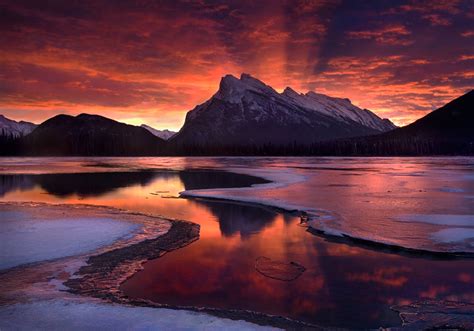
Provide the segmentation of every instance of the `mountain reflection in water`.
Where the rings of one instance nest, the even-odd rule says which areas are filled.
[[[75,195],[82,197],[91,197],[103,195],[124,187],[139,185],[143,187],[148,185],[158,177],[163,180],[179,179],[184,189],[188,190],[195,189],[202,189],[219,187],[226,188],[244,186],[268,182],[259,178],[245,175],[235,175],[227,172],[223,172],[199,170],[186,170],[182,171],[162,171],[158,172],[152,171],[123,172],[79,173],[42,174],[22,175],[24,174],[4,175],[0,175],[0,198],[11,191],[19,190],[24,191],[38,186],[44,191],[57,197],[64,197]]]

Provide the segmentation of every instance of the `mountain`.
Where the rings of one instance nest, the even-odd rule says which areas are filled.
[[[158,130],[151,127],[145,124],[142,124],[141,127],[147,130],[154,135],[164,140],[168,140],[169,139],[176,134],[176,132],[165,129],[166,130]]]
[[[66,156],[70,155],[93,156],[97,155],[104,156],[112,156],[157,155],[164,146],[165,142],[145,129],[140,127],[125,124],[97,115],[81,114],[75,117],[67,115],[58,115],[45,121],[41,124],[27,136],[22,139],[23,154],[34,155],[57,155]]]
[[[450,140],[461,141],[468,140],[472,141],[474,138],[474,89],[457,98],[438,109],[433,111],[420,119],[404,127],[395,130],[389,134],[386,134],[385,137],[392,137],[416,139],[443,140]]]
[[[38,125],[28,122],[22,121],[18,122],[13,120],[11,120],[0,114],[0,136],[11,136],[15,138],[21,137],[26,135],[30,133]]]
[[[189,149],[203,147],[213,148],[230,146],[234,148],[253,146],[270,146],[308,145],[314,142],[343,138],[377,134],[396,128],[391,122],[380,118],[368,110],[363,110],[355,106],[347,99],[334,98],[312,92],[300,95],[288,87],[281,95],[271,87],[247,74],[242,74],[240,79],[230,75],[223,77],[220,83],[219,90],[207,101],[187,113],[184,125],[178,133],[169,140],[177,146],[185,146]]]
[[[315,148],[315,154],[324,155],[330,154],[335,155],[474,155],[474,90],[470,91],[412,123],[406,126],[382,134],[348,140],[342,140],[321,144]]]

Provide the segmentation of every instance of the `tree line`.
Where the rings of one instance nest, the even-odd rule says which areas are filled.
[[[418,156],[441,155],[474,155],[474,142],[467,140],[443,139],[407,137],[379,137],[375,136],[315,142],[307,144],[294,143],[283,145],[269,143],[258,145],[222,145],[216,144],[200,145],[196,144],[180,145],[171,142],[151,148],[123,142],[121,139],[116,139],[114,143],[105,145],[101,141],[96,142],[89,139],[81,139],[65,146],[62,141],[46,150],[35,150],[35,144],[30,142],[24,137],[16,137],[12,135],[1,135],[0,140],[0,155],[5,156],[77,155],[88,156],[135,156],[139,155],[156,156]]]

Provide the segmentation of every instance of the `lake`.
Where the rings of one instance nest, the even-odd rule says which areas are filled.
[[[323,326],[365,328],[401,325],[400,317],[389,307],[427,299],[474,302],[474,261],[469,257],[474,251],[474,158],[252,158],[248,157],[218,158],[4,158],[0,164],[0,201],[30,201],[54,203],[103,205],[200,223],[200,239],[188,246],[146,263],[144,269],[122,284],[121,289],[128,296],[181,307],[189,306],[247,310],[282,316]],[[295,262],[306,270],[294,280],[285,281],[269,277],[256,269],[256,260],[264,256],[275,261]],[[301,215],[310,221],[301,225]]]

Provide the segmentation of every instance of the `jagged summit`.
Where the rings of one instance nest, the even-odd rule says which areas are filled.
[[[227,75],[222,78],[220,84],[218,92],[213,97],[235,103],[241,102],[242,98],[246,92],[250,92],[268,94],[278,94],[273,88],[265,84],[261,81],[251,76],[250,74],[242,73],[240,79],[232,75]]]
[[[288,86],[286,87],[285,88],[282,93],[283,95],[291,97],[295,97],[300,95],[301,94],[295,91],[295,90]]]

